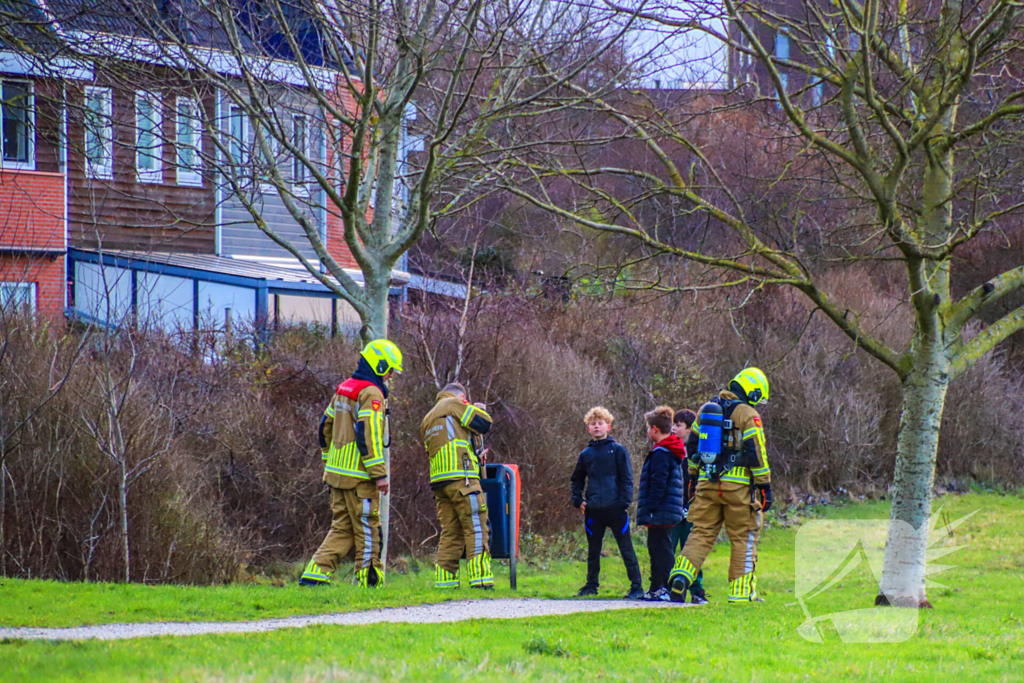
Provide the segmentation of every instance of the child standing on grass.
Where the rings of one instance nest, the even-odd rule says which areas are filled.
[[[641,573],[630,535],[628,509],[632,502],[633,490],[632,468],[628,451],[609,436],[614,417],[606,408],[598,406],[588,410],[584,420],[592,440],[580,454],[571,479],[572,504],[583,512],[588,540],[588,570],[586,584],[578,591],[577,596],[597,596],[599,585],[600,558],[605,530],[610,528],[619,548],[631,586],[626,599],[640,599],[643,594]]]
[[[656,601],[670,601],[670,594],[666,584],[674,562],[674,554],[670,536],[673,527],[683,519],[684,490],[683,465],[686,459],[685,444],[672,433],[674,413],[669,406],[661,406],[645,415],[647,434],[653,447],[644,460],[638,497],[637,523],[646,526],[648,530],[648,547],[651,565],[649,590],[644,599]]]
[[[693,410],[683,409],[676,412],[673,419],[672,434],[685,444],[690,434],[693,424],[698,416]],[[670,538],[673,555],[684,546],[692,525],[687,518],[690,501],[684,498],[684,515],[682,521],[673,527]],[[692,604],[704,604],[708,603],[702,584],[702,570],[690,587],[691,599]],[[683,467],[684,491],[689,491],[688,481],[690,477],[688,467],[685,462]]]

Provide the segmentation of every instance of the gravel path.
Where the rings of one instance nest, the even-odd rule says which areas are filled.
[[[100,625],[62,628],[0,628],[0,639],[61,640],[118,640],[159,636],[183,636],[236,633],[257,633],[289,628],[300,628],[315,625],[331,625],[350,626],[380,623],[414,623],[421,624],[454,622],[475,619],[509,619],[627,609],[680,608],[692,605],[618,600],[551,600],[530,598],[526,599],[500,599],[470,600],[409,607],[387,608],[356,612],[232,622],[166,622]]]

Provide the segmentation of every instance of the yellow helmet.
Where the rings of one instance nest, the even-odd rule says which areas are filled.
[[[385,339],[379,339],[371,342],[362,350],[361,355],[368,363],[376,374],[382,376],[388,372],[393,371],[400,374],[403,370],[402,365],[403,360],[401,351],[394,343]]]
[[[756,405],[762,402],[767,402],[769,398],[769,386],[768,381],[765,375],[760,369],[753,367],[748,367],[739,373],[730,383],[730,389],[736,393],[745,395],[747,402],[751,405]],[[734,385],[738,385],[742,392],[736,391]]]

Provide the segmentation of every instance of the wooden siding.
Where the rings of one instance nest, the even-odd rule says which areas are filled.
[[[149,84],[139,88],[161,95],[162,117],[162,183],[142,183],[137,181],[135,139],[135,121],[136,93],[100,77],[94,86],[111,88],[113,95],[114,142],[113,147],[113,177],[109,179],[87,177],[84,153],[84,128],[82,124],[84,90],[80,87],[69,87],[69,239],[72,247],[89,248],[213,253],[215,249],[215,195],[213,178],[209,168],[205,168],[202,186],[178,185],[177,178],[175,140],[176,126],[176,93],[191,91],[170,77],[161,78],[160,73],[143,73],[141,69],[135,82]],[[200,97],[204,117],[214,117],[214,96]],[[215,144],[204,131],[202,142],[204,156],[213,154]]]
[[[265,257],[280,257],[291,258],[291,254],[270,239],[252,220],[250,212],[236,196],[228,196],[222,206],[222,253],[228,256],[239,255]],[[304,257],[316,260],[316,256],[305,232],[293,218],[280,198],[276,189],[270,189],[255,197],[259,213],[270,228],[297,248]]]

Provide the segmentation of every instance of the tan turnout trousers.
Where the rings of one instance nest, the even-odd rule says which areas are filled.
[[[343,489],[330,487],[333,519],[330,530],[312,559],[325,575],[334,572],[344,558],[353,557],[358,578],[362,582],[367,569],[372,566],[383,577],[383,568],[380,560],[381,538],[381,526],[379,513],[380,495],[374,481],[361,481],[353,488]]]
[[[748,600],[756,595],[754,584],[754,573],[757,556],[757,542],[762,520],[760,501],[752,503],[749,485],[725,481],[721,482],[701,481],[698,487],[687,518],[693,526],[672,572],[672,576],[683,575],[692,583],[715,543],[720,530],[724,524],[731,546],[729,571],[730,589],[730,600]]]
[[[468,565],[470,586],[493,585],[494,581],[490,566],[488,519],[486,500],[478,479],[470,479],[468,483],[461,479],[452,482],[441,488],[434,489],[438,518],[442,528],[439,541],[437,565],[452,576],[447,578],[457,586],[460,560],[464,552]],[[438,584],[447,583],[439,577]]]

